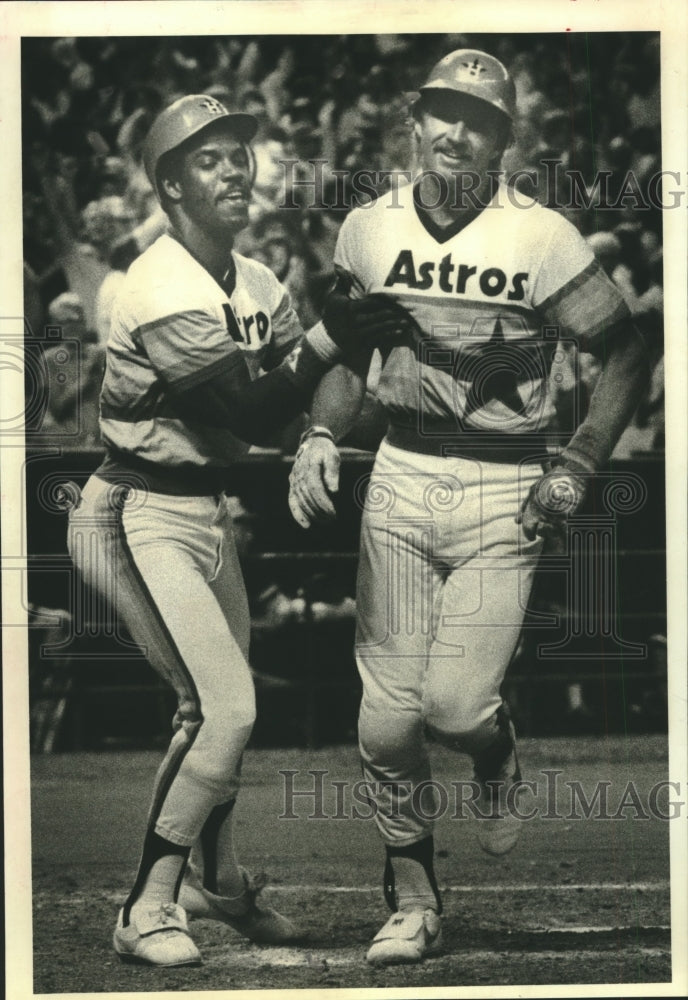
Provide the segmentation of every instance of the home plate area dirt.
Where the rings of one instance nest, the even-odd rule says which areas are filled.
[[[667,777],[666,740],[660,737],[637,737],[627,740],[553,740],[525,743],[521,756],[526,775],[541,783],[544,771],[558,770],[557,817],[532,819],[512,855],[493,860],[476,848],[470,822],[444,815],[437,821],[437,872],[445,903],[444,950],[420,965],[373,968],[364,962],[368,944],[388,915],[381,894],[382,853],[373,822],[347,815],[336,820],[328,803],[313,816],[313,799],[305,795],[285,807],[284,770],[298,771],[293,788],[309,789],[309,771],[326,770],[328,782],[358,778],[356,751],[350,746],[316,750],[252,751],[247,756],[237,824],[238,852],[246,866],[269,873],[268,899],[304,927],[304,944],[293,948],[257,946],[246,942],[228,928],[206,920],[192,922],[191,930],[204,958],[200,968],[162,970],[121,964],[110,945],[117,910],[132,883],[144,823],[147,798],[159,756],[154,753],[41,755],[32,761],[33,909],[33,989],[36,994],[309,989],[325,990],[393,988],[602,984],[621,989],[622,984],[670,984],[672,977],[669,890],[669,822],[654,814],[642,820],[637,803],[647,803],[651,790]],[[610,780],[610,797],[618,789],[611,815],[631,777],[640,798],[615,819],[576,818],[567,799],[567,781],[579,781],[589,797],[596,781]],[[447,783],[470,775],[450,754],[434,753],[435,777]]]

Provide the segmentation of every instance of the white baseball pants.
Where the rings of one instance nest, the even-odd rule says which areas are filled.
[[[140,644],[151,665],[173,686],[178,698],[175,732],[157,777],[148,825],[159,835],[180,846],[192,846],[212,808],[234,797],[238,789],[241,758],[255,719],[255,692],[247,661],[250,627],[248,604],[224,495],[191,497],[141,492],[127,496],[127,490],[92,476],[83,490],[80,505],[71,512],[68,545],[73,561],[86,582],[111,601],[136,643]]]
[[[501,704],[500,687],[520,634],[541,542],[528,542],[514,519],[531,484],[542,474],[540,466],[481,462],[459,458],[439,458],[398,449],[385,441],[380,447],[368,489],[363,516],[357,590],[357,663],[363,686],[359,723],[359,740],[364,776],[369,785],[379,831],[385,843],[401,846],[423,839],[432,832],[432,809],[420,808],[414,790],[432,778],[424,736],[426,726],[442,741],[474,756],[490,744],[497,734],[495,713]]]

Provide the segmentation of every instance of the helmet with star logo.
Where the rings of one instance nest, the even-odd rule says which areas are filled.
[[[196,94],[180,98],[161,112],[152,125],[143,146],[143,159],[146,172],[151,184],[160,199],[160,194],[157,182],[157,169],[161,158],[204,129],[220,121],[224,122],[240,141],[248,145],[256,134],[258,123],[253,115],[239,112],[231,112],[215,97],[205,94]]]
[[[467,95],[486,102],[499,110],[513,123],[516,112],[516,93],[514,83],[504,65],[496,58],[482,51],[470,49],[460,49],[447,54],[432,68],[426,81],[411,98],[417,99],[424,93],[439,90],[448,90]]]

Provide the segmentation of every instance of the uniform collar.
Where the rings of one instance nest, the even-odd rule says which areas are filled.
[[[468,226],[482,214],[486,206],[480,205],[465,212],[454,221],[444,226],[435,222],[431,212],[424,208],[420,200],[419,189],[420,178],[413,184],[413,200],[415,211],[420,222],[431,237],[439,244],[444,244]],[[496,187],[493,180],[493,189],[490,196],[490,202],[494,199],[496,192]]]
[[[227,268],[221,278],[216,277],[206,266],[200,259],[188,246],[174,229],[170,229],[168,235],[183,247],[186,251],[216,282],[227,296],[229,298],[234,292],[236,285],[236,266],[233,251],[230,251],[227,263]]]

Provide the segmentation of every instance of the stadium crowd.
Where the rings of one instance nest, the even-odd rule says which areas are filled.
[[[617,448],[616,456],[663,449],[662,286],[661,216],[655,179],[660,169],[659,35],[598,33],[590,35],[397,35],[129,38],[33,38],[22,41],[23,177],[25,318],[34,337],[48,324],[83,343],[78,386],[70,376],[50,388],[42,431],[54,435],[66,422],[80,394],[82,419],[76,445],[97,447],[97,400],[112,301],[127,265],[167,227],[142,166],[141,146],[151,121],[163,107],[182,94],[206,91],[235,109],[252,112],[261,123],[255,141],[256,177],[249,225],[235,248],[266,263],[288,288],[305,327],[315,321],[332,275],[332,255],[340,224],[359,194],[356,178],[365,170],[367,187],[380,191],[390,183],[389,172],[413,169],[408,108],[404,95],[444,53],[464,45],[485,49],[501,59],[511,71],[517,87],[519,116],[515,138],[502,166],[519,190],[566,212],[586,236],[641,323],[655,333],[658,363],[649,393]],[[575,389],[574,358],[570,377],[555,387],[562,407]],[[597,373],[580,358],[582,382],[590,389]]]

